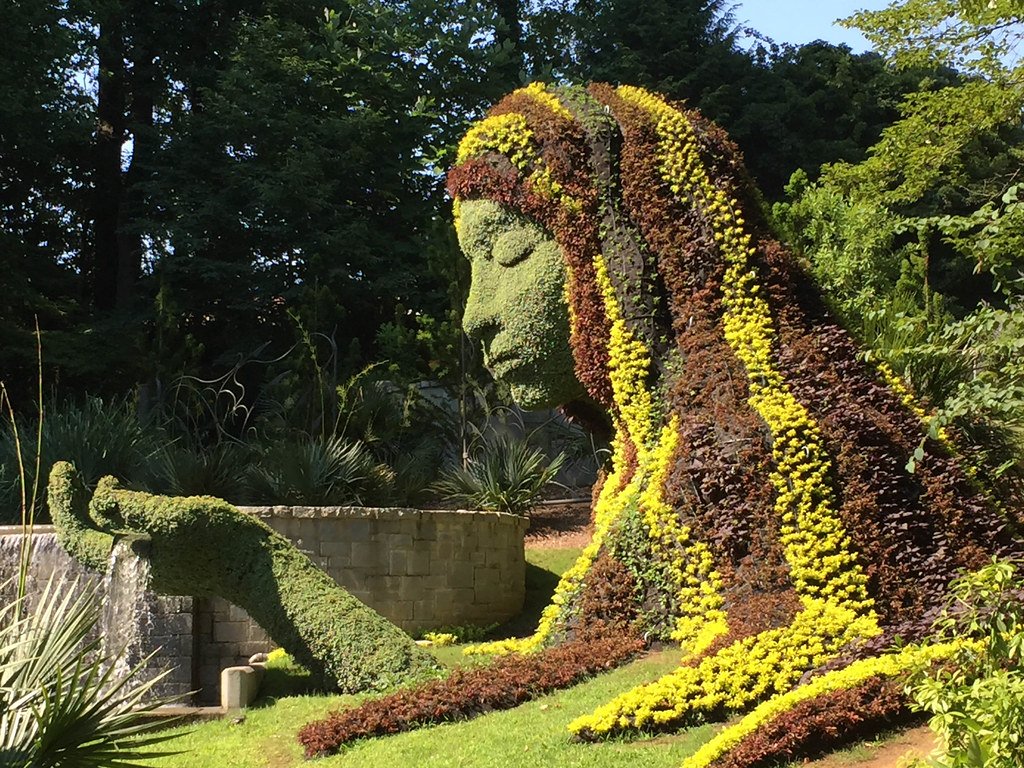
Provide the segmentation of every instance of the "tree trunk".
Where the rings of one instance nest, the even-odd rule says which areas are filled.
[[[93,243],[87,266],[88,281],[91,303],[97,310],[108,311],[117,306],[121,246],[118,235],[121,216],[122,187],[121,155],[126,129],[126,82],[124,58],[124,21],[121,7],[117,7],[100,23],[97,44],[99,74],[98,81],[97,121],[94,146],[93,203]]]

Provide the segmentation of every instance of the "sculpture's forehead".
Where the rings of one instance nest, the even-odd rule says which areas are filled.
[[[473,199],[460,202],[457,231],[461,247],[471,257],[476,250],[487,247],[496,235],[515,229],[535,231],[539,234],[544,232],[543,228],[533,220],[514,210],[489,199]]]

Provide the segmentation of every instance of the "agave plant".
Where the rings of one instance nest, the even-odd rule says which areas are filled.
[[[83,403],[66,402],[50,408],[42,425],[39,445],[22,444],[21,468],[11,423],[0,430],[0,461],[6,468],[0,476],[0,518],[7,512],[7,522],[15,522],[10,512],[18,507],[18,486],[20,471],[24,471],[27,486],[31,488],[34,482],[35,451],[39,451],[41,468],[44,473],[58,460],[72,461],[78,467],[87,485],[92,486],[104,475],[114,475],[125,480],[139,482],[148,476],[160,436],[153,427],[139,421],[133,404],[125,399],[105,402],[97,398],[89,398]],[[22,435],[37,435],[38,418],[19,420],[19,429]],[[44,500],[40,499],[39,511],[44,515],[47,508]],[[41,493],[45,487],[45,479],[40,484]]]
[[[231,501],[238,501],[244,493],[245,475],[244,469],[248,462],[250,450],[242,443],[224,442],[210,448],[194,447],[184,444],[173,444],[164,448],[156,463],[156,490],[172,495],[190,496],[195,495],[211,495]]]
[[[163,674],[141,682],[137,674],[141,665],[119,680],[113,677],[113,663],[102,655],[94,632],[99,610],[95,588],[51,581],[31,609],[22,596],[0,610],[0,765],[36,768],[129,768],[140,765],[136,760],[172,753],[152,751],[151,747],[172,737],[165,732],[155,733],[156,723],[145,714],[168,701],[152,699],[150,693]]]
[[[326,505],[365,504],[386,495],[394,477],[387,467],[378,463],[361,442],[349,442],[337,436],[326,439],[318,438],[284,442],[272,447],[248,475],[249,495],[252,501],[259,503],[301,505]]]
[[[500,434],[483,442],[465,466],[447,470],[433,486],[434,490],[446,499],[478,508],[525,515],[539,500],[542,489],[555,478],[566,457],[561,453],[549,462],[543,452],[530,446],[526,441]]]

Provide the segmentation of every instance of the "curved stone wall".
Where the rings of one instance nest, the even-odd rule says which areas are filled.
[[[486,625],[506,620],[521,611],[525,594],[525,567],[523,539],[528,523],[526,518],[501,513],[397,508],[321,507],[241,507],[286,536],[355,596],[410,633],[443,626]]]
[[[286,536],[353,595],[410,633],[443,627],[491,625],[515,616],[522,608],[525,595],[525,565],[523,540],[528,524],[527,518],[491,512],[344,507],[241,507]],[[216,703],[220,669],[245,663],[252,654],[270,649],[269,639],[244,611],[218,598],[151,598],[154,605],[145,630],[154,647],[161,646],[160,667],[175,666],[175,692],[199,689],[199,703]],[[60,548],[51,526],[36,526],[30,590],[40,588],[53,572],[98,581],[103,577],[88,573]],[[16,573],[21,535],[20,526],[0,526],[0,582]]]

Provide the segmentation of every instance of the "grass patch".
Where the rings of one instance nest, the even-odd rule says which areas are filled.
[[[570,689],[553,694],[508,711],[494,713],[469,721],[440,725],[390,737],[359,742],[332,757],[305,764],[295,734],[304,723],[361,700],[355,696],[313,697],[308,696],[283,699],[247,710],[244,721],[236,724],[230,719],[176,729],[185,735],[167,744],[168,748],[187,750],[184,754],[144,762],[158,768],[199,768],[206,765],[227,768],[291,768],[303,765],[327,768],[392,768],[396,765],[414,765],[420,768],[505,768],[516,763],[554,768],[615,768],[640,765],[650,768],[675,767],[710,737],[713,726],[702,726],[680,734],[630,742],[617,740],[593,744],[570,744],[567,725],[572,719],[597,707],[622,691],[674,670],[679,658],[679,650],[657,652]]]
[[[526,589],[524,607],[520,614],[495,629],[491,636],[494,639],[516,637],[523,637],[533,634],[539,622],[542,611],[549,603],[561,576],[576,560],[581,552],[581,548],[555,548],[535,549],[527,548],[525,553],[526,561]]]
[[[316,768],[348,767],[383,768],[409,764],[424,767],[504,768],[517,762],[554,768],[621,767],[643,764],[649,768],[676,766],[711,736],[710,725],[680,735],[632,742],[612,741],[595,744],[570,744],[567,723],[629,688],[654,679],[676,667],[679,651],[661,651],[567,690],[538,699],[513,710],[493,713],[470,721],[435,726],[387,738],[362,741],[345,748],[339,755],[306,763],[295,735],[305,723],[364,700],[365,696],[296,695],[305,681],[302,668],[277,670],[269,695],[244,713],[242,723],[230,718],[172,729],[179,736],[162,747],[181,750],[181,754],[142,762],[156,768],[290,768],[307,765]],[[548,548],[526,550],[526,597],[522,614],[493,631],[492,638],[531,635],[563,572],[577,560],[580,548]],[[464,644],[426,648],[447,668],[488,662],[486,657],[462,655]]]

